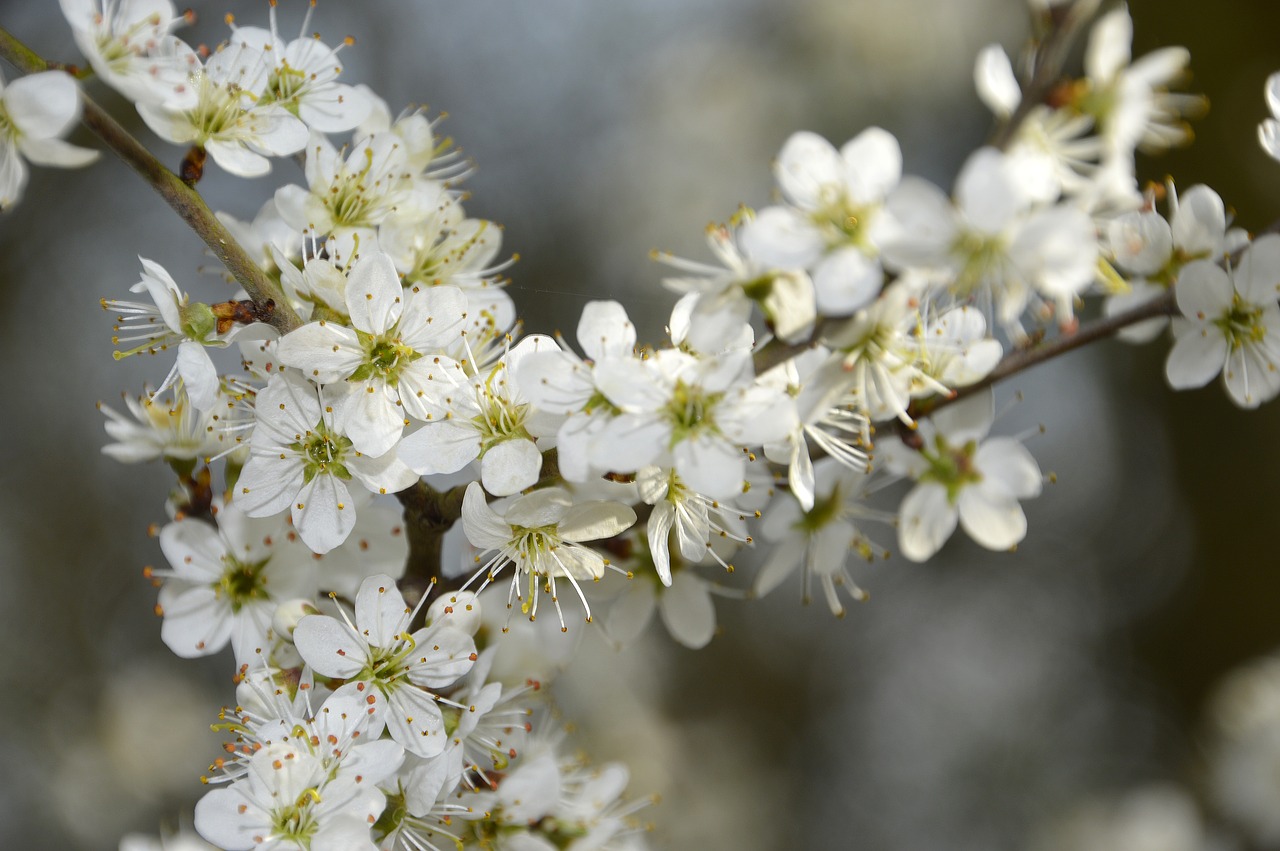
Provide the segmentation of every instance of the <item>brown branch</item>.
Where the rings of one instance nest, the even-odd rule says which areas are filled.
[[[83,111],[82,122],[125,162],[150,184],[206,244],[248,294],[260,311],[282,334],[302,325],[300,319],[288,303],[280,286],[269,278],[218,220],[200,195],[166,167],[112,117],[82,92]],[[66,67],[42,58],[0,27],[0,55],[26,74]]]
[[[908,412],[914,417],[927,416],[946,406],[987,388],[997,382],[1058,356],[1111,336],[1125,328],[1146,320],[1176,314],[1177,310],[1173,289],[1168,290],[1150,301],[1124,312],[1095,320],[1080,327],[1072,333],[1065,333],[1044,343],[1015,350],[1003,358],[988,375],[976,383],[959,388],[950,396],[933,396],[913,404]]]

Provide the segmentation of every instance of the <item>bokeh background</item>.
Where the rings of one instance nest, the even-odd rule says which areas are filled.
[[[593,639],[559,694],[593,758],[631,762],[634,794],[659,793],[653,846],[677,849],[1027,849],[1074,806],[1156,781],[1203,786],[1205,700],[1226,670],[1279,645],[1280,406],[1246,414],[1232,407],[1219,387],[1175,395],[1163,384],[1164,341],[1140,350],[1109,342],[1017,377],[1001,389],[1003,434],[1048,426],[1029,446],[1058,482],[1027,507],[1031,531],[1016,555],[990,554],[961,539],[923,567],[896,558],[856,569],[873,598],[840,621],[800,602],[797,582],[758,602],[720,601],[721,634],[704,651],[685,651],[658,629],[621,655]],[[349,82],[367,82],[396,108],[411,103],[450,113],[443,127],[478,164],[467,212],[504,223],[507,248],[520,254],[511,291],[532,330],[572,330],[587,299],[618,297],[654,342],[672,302],[647,254],[654,247],[704,259],[703,227],[745,204],[765,204],[773,187],[768,163],[793,129],[813,129],[839,144],[874,123],[900,138],[908,170],[945,185],[991,127],[970,83],[975,51],[995,40],[1015,51],[1026,31],[1024,0],[453,0],[321,2],[312,25],[331,43],[350,33],[359,43],[344,54]],[[180,663],[161,643],[142,566],[162,558],[145,528],[163,518],[164,469],[120,466],[99,454],[105,438],[94,404],[158,381],[168,366],[146,358],[114,363],[101,297],[121,297],[138,276],[137,254],[162,262],[185,287],[211,293],[218,287],[200,243],[144,185],[110,156],[84,173],[36,171],[22,205],[0,218],[0,435],[0,634],[8,677],[0,705],[0,848],[114,849],[122,832],[179,825],[201,790],[196,780],[213,753],[212,712],[232,697],[226,658]],[[1176,43],[1192,49],[1195,89],[1213,102],[1193,148],[1141,163],[1144,177],[1213,185],[1250,230],[1280,218],[1280,169],[1255,144],[1265,75],[1280,68],[1279,13],[1271,0],[1132,0],[1137,53]],[[0,24],[49,57],[77,57],[53,0],[0,0]],[[249,218],[277,183],[230,180],[213,169],[201,187],[213,207]],[[216,44],[228,10],[245,24],[265,21],[266,2],[194,3],[201,18],[186,38]],[[175,165],[182,152],[156,141],[115,95],[94,83],[88,89]],[[282,32],[293,33],[305,3],[280,0]],[[300,179],[287,161],[276,173]],[[889,527],[870,534],[892,544]]]

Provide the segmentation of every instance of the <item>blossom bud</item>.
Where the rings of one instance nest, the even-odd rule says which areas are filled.
[[[214,332],[217,326],[217,318],[209,305],[197,302],[180,306],[179,316],[182,331],[190,340],[203,341]]]
[[[286,640],[291,641],[295,629],[302,617],[321,613],[310,600],[299,598],[283,602],[277,608],[272,619],[272,629],[276,635]]]
[[[428,610],[428,620],[430,624],[443,623],[474,637],[481,624],[481,610],[475,594],[469,591],[456,591],[441,597],[432,602]]]

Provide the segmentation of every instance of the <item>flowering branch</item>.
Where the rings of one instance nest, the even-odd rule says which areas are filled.
[[[263,318],[283,333],[300,326],[302,322],[288,303],[280,286],[266,275],[218,220],[198,192],[183,182],[180,177],[167,168],[134,137],[92,100],[82,94],[83,111],[82,122],[125,162],[150,184],[206,244],[253,300]],[[39,56],[0,27],[0,55],[24,73],[31,74],[63,67]]]

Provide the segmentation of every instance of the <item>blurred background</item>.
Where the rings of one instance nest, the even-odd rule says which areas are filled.
[[[1280,405],[1247,414],[1232,407],[1219,386],[1174,395],[1162,380],[1167,341],[1139,349],[1108,342],[1017,377],[999,389],[1002,401],[1022,392],[995,428],[1008,435],[1047,425],[1028,445],[1058,482],[1026,507],[1031,530],[1016,556],[986,552],[959,537],[926,566],[895,559],[854,569],[873,599],[837,621],[820,605],[802,608],[797,581],[756,602],[718,601],[721,634],[702,652],[676,646],[659,627],[621,655],[593,639],[559,695],[594,760],[626,759],[633,767],[632,795],[659,793],[664,802],[648,810],[654,848],[1069,849],[1056,826],[1093,802],[1172,782],[1194,797],[1205,788],[1206,701],[1225,672],[1279,646]],[[671,303],[649,249],[707,260],[703,226],[771,197],[770,161],[792,130],[813,129],[838,145],[873,123],[900,138],[907,170],[949,187],[959,165],[991,128],[970,83],[975,51],[994,41],[1016,52],[1026,32],[1025,0],[496,0],[486,3],[393,0],[359,3],[321,2],[312,23],[330,44],[353,34],[344,80],[368,83],[396,109],[411,103],[450,113],[442,128],[477,162],[468,214],[504,223],[506,250],[520,254],[511,291],[531,330],[572,332],[585,301],[608,296],[625,302],[647,339],[657,342]],[[212,293],[217,283],[200,243],[148,189],[111,156],[85,172],[35,171],[22,204],[0,219],[4,420],[0,499],[0,637],[17,667],[0,708],[0,848],[114,849],[122,832],[180,825],[218,740],[207,731],[217,707],[233,699],[226,658],[181,663],[160,642],[152,589],[140,569],[162,558],[146,526],[164,520],[165,469],[121,466],[99,454],[105,438],[95,404],[158,382],[168,367],[154,360],[111,361],[110,323],[97,300],[122,297],[138,276],[137,254],[162,262],[185,288]],[[1280,67],[1279,13],[1273,0],[1133,0],[1137,54],[1175,43],[1192,49],[1193,90],[1212,100],[1193,147],[1141,163],[1143,177],[1212,185],[1251,231],[1280,218],[1280,169],[1255,143],[1265,76]],[[0,23],[43,55],[75,61],[78,53],[53,1],[0,0]],[[282,178],[300,180],[296,165],[280,162],[273,177],[249,183],[210,170],[201,188],[214,208],[249,219]],[[266,22],[266,2],[195,3],[201,21],[181,34],[193,43],[223,39],[225,11],[246,25]],[[115,94],[93,83],[88,89],[174,166],[182,152],[155,140]],[[1191,843],[1142,845],[1153,850],[1215,847],[1213,810]],[[281,33],[294,34],[306,4],[280,0]],[[870,534],[892,545],[892,528]]]

